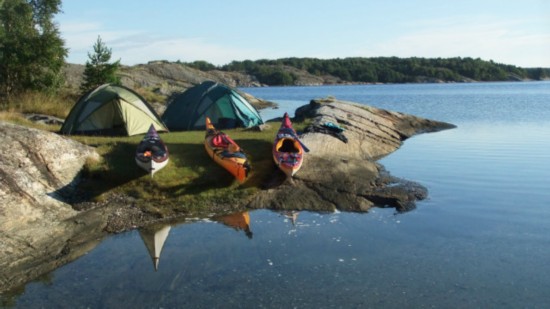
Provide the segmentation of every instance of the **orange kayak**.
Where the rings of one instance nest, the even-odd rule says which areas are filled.
[[[212,157],[214,161],[232,174],[240,183],[244,182],[250,170],[250,166],[246,155],[236,143],[226,134],[220,131],[216,130],[208,117],[206,117],[206,134],[204,143],[206,151],[210,157]]]

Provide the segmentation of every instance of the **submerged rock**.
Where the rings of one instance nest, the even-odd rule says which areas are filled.
[[[303,106],[296,111],[296,118],[311,118],[312,122],[304,131],[301,140],[311,151],[305,154],[303,166],[295,176],[287,181],[283,177],[271,184],[264,194],[258,195],[248,206],[252,208],[299,209],[332,211],[336,209],[348,211],[368,211],[372,206],[394,207],[399,211],[406,211],[415,208],[415,201],[426,198],[428,190],[419,184],[392,176],[376,161],[398,149],[407,138],[420,133],[434,132],[456,127],[450,124],[349,102],[339,101],[335,99],[320,99],[311,101],[309,105]]]

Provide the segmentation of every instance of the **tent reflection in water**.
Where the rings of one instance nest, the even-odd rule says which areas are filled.
[[[250,228],[250,219],[248,211],[245,211],[223,216],[212,218],[216,221],[222,223],[227,226],[231,227],[238,231],[243,230],[249,239],[252,239],[253,234]]]
[[[153,225],[142,228],[139,229],[139,233],[153,261],[155,271],[159,270],[158,269],[159,262],[162,249],[170,231],[171,227],[170,225],[166,225],[156,224],[158,225]]]

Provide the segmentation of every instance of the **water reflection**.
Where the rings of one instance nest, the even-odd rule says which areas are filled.
[[[290,211],[284,211],[280,212],[280,215],[284,217],[284,222],[286,222],[290,221],[291,223],[291,227],[289,231],[288,232],[289,235],[297,232],[297,222],[299,211],[292,210]]]
[[[163,246],[170,232],[171,226],[166,224],[155,224],[139,229],[139,234],[152,259],[155,271],[157,271]]]
[[[169,235],[171,228],[180,224],[182,222],[173,224],[163,223],[159,223],[146,226],[139,229],[139,234],[152,260],[155,271],[158,271],[161,254],[165,243]],[[248,211],[244,211],[222,216],[216,216],[212,218],[213,221],[221,223],[238,231],[244,231],[245,235],[252,240],[253,234],[250,228],[250,216]]]
[[[299,212],[294,210],[292,211],[286,211],[282,212],[282,215],[286,218],[290,220],[294,228],[296,225],[296,224]]]
[[[250,228],[250,220],[249,211],[240,212],[218,217],[214,217],[213,220],[224,224],[225,225],[235,229],[235,230],[240,231],[242,230],[249,239],[253,239],[253,234]]]

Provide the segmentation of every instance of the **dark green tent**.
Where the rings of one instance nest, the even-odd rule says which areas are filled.
[[[168,105],[162,117],[162,120],[170,131],[198,130],[205,129],[205,118],[208,116],[216,128],[221,129],[240,127],[251,127],[264,123],[257,110],[235,90],[226,85],[211,81],[207,81],[188,89],[174,98]]]

